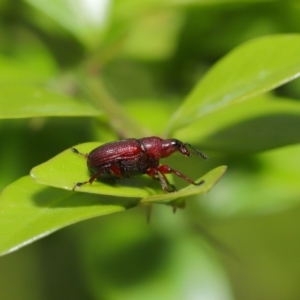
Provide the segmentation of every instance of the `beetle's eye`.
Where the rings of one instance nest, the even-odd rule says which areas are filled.
[[[171,145],[175,148],[180,148],[181,146],[181,144],[179,140],[173,139],[171,143]]]

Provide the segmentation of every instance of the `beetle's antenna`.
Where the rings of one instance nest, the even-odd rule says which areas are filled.
[[[194,148],[191,144],[187,143],[183,144],[187,146],[188,146],[203,158],[203,159],[207,160],[210,158],[205,154],[203,153]]]

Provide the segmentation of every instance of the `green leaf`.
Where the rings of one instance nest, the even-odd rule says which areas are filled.
[[[64,116],[99,116],[101,112],[82,101],[65,95],[56,93],[33,85],[17,84],[8,84],[0,86],[0,118],[4,119],[15,118],[46,117],[44,116],[55,116],[59,117]]]
[[[140,59],[149,60],[159,60],[168,59],[175,52],[175,48],[177,45],[177,41],[183,22],[183,18],[182,13],[177,10],[154,10],[154,13],[148,13],[141,18],[137,18],[127,34],[127,38],[125,41],[123,51],[128,56]],[[134,1],[134,5],[136,5],[136,1]]]
[[[197,202],[201,207],[201,211],[206,210],[207,213],[224,218],[237,218],[244,219],[240,216],[261,216],[270,215],[289,210],[292,211],[299,209],[300,199],[300,191],[299,186],[300,170],[296,160],[300,154],[300,144],[265,152],[255,156],[238,158],[238,162],[229,162],[230,166],[230,171],[224,179],[220,181],[217,189],[213,189],[201,202]]]
[[[167,132],[183,127],[194,122],[200,118],[219,109],[224,108],[235,103],[247,100],[272,89],[294,79],[300,75],[300,35],[276,35],[256,39],[241,45],[231,52],[215,65],[194,89],[190,94],[182,105],[175,113],[168,126]]]
[[[291,99],[281,98],[268,95],[264,95],[255,98],[250,101],[242,102],[211,114],[207,115],[196,122],[176,131],[174,136],[180,140],[183,139],[193,144],[199,144],[202,148],[221,152],[242,153],[253,153],[293,144],[300,143],[299,129],[300,127],[300,102]]]
[[[136,205],[136,200],[128,198],[120,198],[78,193],[73,193],[60,189],[55,189],[34,183],[30,177],[26,176],[9,185],[2,193],[0,197],[0,237],[0,254],[7,254],[35,241],[61,228],[85,219],[121,211]]]
[[[109,116],[109,122],[111,126],[115,132],[120,133],[125,137],[131,137],[146,136],[150,135],[149,130],[137,123],[135,121],[121,106],[111,95],[102,82],[98,79],[89,77],[86,83],[87,87],[91,96],[91,101],[93,101],[94,105],[104,111],[106,116]],[[84,79],[81,81],[84,82]]]
[[[16,250],[59,229],[74,223],[93,217],[109,214],[127,209],[134,206],[139,205],[141,196],[137,197],[138,194],[142,195],[143,188],[117,187],[113,187],[102,185],[102,189],[99,188],[98,183],[93,184],[90,188],[94,187],[99,191],[116,195],[123,193],[126,197],[115,197],[92,194],[96,192],[89,189],[90,193],[82,193],[72,192],[61,189],[57,189],[34,183],[30,177],[27,176],[20,179],[7,187],[0,196],[0,233],[1,237],[0,244],[0,254],[5,254]],[[48,165],[49,182],[52,182],[56,176],[59,183],[61,180],[63,185],[66,175],[63,171],[72,171],[74,166],[86,165],[78,162],[83,157],[77,157],[70,150],[61,153],[59,158],[52,159],[52,164],[48,162],[41,166],[34,169],[32,173],[36,178],[40,179],[39,175],[45,175],[42,171],[46,172],[44,167]],[[227,167],[219,167],[202,177],[206,182],[202,186],[196,187],[189,187],[175,193],[147,197],[142,200],[143,203],[167,203],[173,201],[177,198],[206,192],[215,184],[225,171]],[[70,169],[66,167],[65,160],[69,154],[78,160]],[[83,149],[93,144],[93,142],[79,146]],[[62,163],[61,169],[62,173],[57,172],[59,167],[56,164]],[[146,194],[149,193],[149,189],[144,189]],[[76,176],[77,172],[71,172]],[[135,196],[130,198],[130,194]]]
[[[30,52],[26,51],[25,47],[19,46],[18,51],[21,53],[12,57],[8,57],[4,55],[0,55],[0,82],[5,84],[9,83],[24,82],[28,83],[31,82],[42,82],[51,77],[57,73],[57,67],[54,62],[52,57],[50,55],[44,48],[39,45],[34,44]]]
[[[135,214],[128,215],[122,214],[120,219],[106,218],[105,225],[95,223],[85,230],[80,241],[80,251],[82,264],[84,268],[85,280],[90,283],[90,291],[94,299],[150,300],[157,299],[171,300],[186,299],[218,299],[229,300],[234,299],[231,295],[229,281],[225,279],[226,274],[218,257],[215,253],[216,249],[212,249],[205,241],[195,224],[191,226],[190,222],[185,219],[183,214],[162,213],[162,210],[158,210],[150,226],[145,222],[141,222],[140,216]],[[191,289],[196,297],[191,297]],[[127,224],[121,227],[120,224]]]
[[[26,0],[26,2],[46,14],[58,24],[76,36],[86,47],[92,48],[98,45],[104,26],[105,26],[108,15],[109,2],[105,1],[98,1],[91,3],[87,1],[81,0],[70,1],[64,0],[46,0],[42,1],[36,0]]]

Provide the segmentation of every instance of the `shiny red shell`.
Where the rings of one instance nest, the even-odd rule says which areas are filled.
[[[170,183],[164,174],[172,173],[184,179],[190,183],[196,185],[203,184],[204,181],[197,183],[192,180],[183,174],[173,169],[166,165],[159,165],[160,159],[167,157],[177,151],[187,156],[191,155],[186,146],[189,146],[206,160],[207,156],[195,149],[190,144],[184,143],[175,139],[163,139],[155,136],[138,139],[133,138],[107,143],[96,148],[86,155],[81,154],[87,158],[87,166],[93,176],[88,181],[76,183],[75,188],[87,183],[92,183],[96,178],[101,179],[114,178],[126,178],[146,174],[153,178],[159,179],[163,189],[168,192],[174,191],[177,189]],[[72,148],[73,152],[80,154],[76,149]]]

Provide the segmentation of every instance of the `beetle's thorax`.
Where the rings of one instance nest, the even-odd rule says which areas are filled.
[[[157,162],[157,164],[162,157],[162,144],[163,140],[161,138],[155,137],[146,137],[148,138],[144,138],[140,139],[140,141],[144,147],[148,155],[150,160],[155,164],[155,162]]]
[[[191,156],[189,152],[183,143],[176,139],[163,139],[156,137],[147,137],[149,138],[144,138],[140,139],[141,142],[145,148],[149,156],[149,157],[152,161],[156,161],[158,162],[161,158],[165,158],[168,157],[173,154],[173,153],[178,151],[187,156]]]

